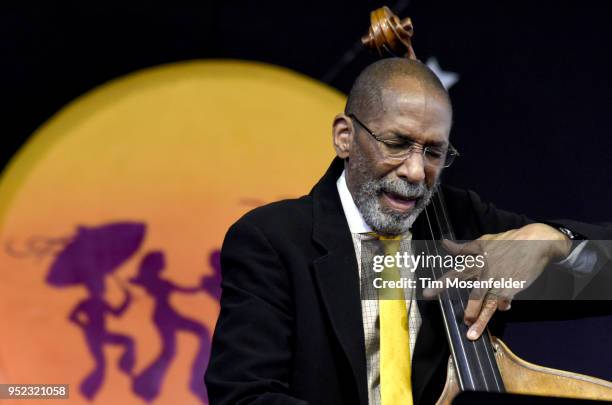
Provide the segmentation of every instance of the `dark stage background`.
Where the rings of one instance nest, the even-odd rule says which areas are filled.
[[[610,180],[612,141],[609,131],[612,83],[611,76],[612,5],[605,1],[479,1],[473,2],[417,0],[389,6],[397,12],[412,17],[416,32],[414,47],[422,61],[435,56],[443,70],[458,73],[459,81],[449,90],[456,111],[452,140],[463,155],[445,175],[445,182],[472,189],[504,209],[525,213],[536,218],[569,218],[591,222],[611,222],[612,189]],[[165,63],[192,59],[227,58],[261,61],[293,69],[347,92],[358,71],[375,59],[355,45],[369,24],[369,11],[384,4],[377,1],[313,1],[301,3],[259,0],[153,4],[148,2],[47,4],[3,5],[0,17],[0,75],[3,106],[0,159],[2,167],[35,129],[67,103],[100,84],[133,71]],[[584,372],[612,380],[612,316],[598,316],[570,322],[524,324],[508,331],[510,348],[536,363]]]

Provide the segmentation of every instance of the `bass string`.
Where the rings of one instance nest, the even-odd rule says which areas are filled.
[[[486,347],[484,344],[484,339],[478,339],[477,341],[467,342],[468,347],[475,356],[479,371],[482,378],[481,379],[484,383],[486,391],[489,391],[490,389],[486,375],[477,345],[480,343],[482,345],[482,349],[486,352]],[[440,220],[440,216],[436,207],[438,205],[442,205],[442,201],[439,188],[436,193],[437,203],[432,204],[436,221],[438,225],[441,237],[454,240],[455,238],[449,223],[442,223]],[[462,308],[466,308],[466,304],[461,290],[457,288],[456,295]],[[456,314],[454,305],[450,305],[452,313],[452,319],[457,320],[460,318]],[[462,335],[459,340],[463,346],[464,340]],[[446,229],[443,229],[443,225],[446,225]]]
[[[485,368],[489,368],[489,375],[492,375],[498,392],[503,392],[502,385],[498,379],[498,373],[495,372],[494,366],[495,362],[491,357],[491,351],[487,349],[486,343],[483,337],[474,342],[467,342],[476,358],[481,376],[487,390],[491,390],[486,377]],[[441,190],[437,187],[435,194],[435,198],[432,205],[433,209],[433,216],[435,217],[441,237],[452,240],[456,239],[455,238],[444,204]],[[442,313],[445,320],[445,328],[452,327],[459,338],[459,348],[453,348],[451,343],[451,348],[455,362],[459,361],[458,354],[468,365],[467,354],[469,349],[465,347],[464,339],[462,338],[460,329],[456,321],[449,322],[444,310],[444,306],[442,302],[442,296],[440,296],[440,303],[443,310]],[[455,310],[449,290],[445,289],[443,293],[447,301],[448,305],[453,320],[459,319]],[[432,241],[435,240],[432,223],[427,210],[425,210],[427,222],[432,236]],[[471,367],[466,367],[467,375],[470,381],[470,386],[475,388]],[[465,308],[465,301],[459,291],[456,291],[456,298],[460,303],[462,308]],[[478,348],[484,351],[487,362],[483,364]],[[457,372],[461,388],[465,389],[461,374]],[[438,276],[433,268],[432,270],[436,278],[442,275],[442,269]],[[437,255],[440,255],[435,243],[433,245]],[[441,216],[438,212],[436,205],[438,205],[441,212]],[[429,254],[429,244],[425,244]],[[444,223],[441,221],[440,217],[444,217]],[[446,229],[442,229],[445,224]],[[459,349],[459,353],[454,349]]]
[[[443,296],[446,298],[447,302],[451,302],[450,293],[446,288],[440,294],[438,298],[441,308],[442,315],[444,319],[444,324],[448,337],[452,335],[449,327],[453,328],[458,337],[461,332],[456,322],[450,322],[446,311],[443,304]],[[460,359],[457,357],[460,355],[464,362],[468,364],[466,349],[461,341],[459,343],[459,348],[455,347],[449,339],[449,344],[454,361],[456,366],[458,366]],[[429,216],[428,209],[425,209],[425,212],[435,252],[439,254],[435,241],[435,237]],[[475,387],[474,378],[471,373],[471,369],[467,368],[470,387]],[[457,376],[459,380],[459,384],[462,390],[466,389],[462,374],[458,372]],[[440,268],[440,275],[436,274],[435,266],[432,266],[432,273],[437,280],[442,274],[442,270]],[[427,253],[429,256],[431,253],[428,241],[425,242]],[[449,305],[452,312],[453,310],[452,305]],[[453,313],[453,318],[456,319],[456,317]],[[456,349],[459,349],[459,354]]]
[[[478,364],[484,376],[485,373],[484,367],[488,366],[490,373],[493,377],[497,391],[502,393],[503,389],[503,384],[498,379],[498,373],[495,372],[495,368],[497,364],[491,356],[491,350],[488,350],[487,343],[484,337],[472,343],[475,352],[478,359]],[[438,211],[435,204],[433,206],[436,220],[440,226],[441,235],[443,233],[442,228],[442,223],[446,226],[445,238],[447,235],[451,240],[455,240],[455,235],[447,214],[442,191],[438,185],[436,192],[436,197],[438,201],[437,205],[442,213],[442,218],[444,218],[444,223],[440,222],[440,215],[438,215]],[[485,355],[488,364],[483,365],[476,346],[480,346],[480,348]],[[465,304],[462,296],[458,293],[462,308],[465,308]],[[488,390],[489,388],[486,377],[485,380],[484,378],[485,384]]]
[[[503,382],[501,380],[501,376],[497,367],[497,363],[495,360],[490,340],[488,336],[488,331],[485,331],[486,335],[478,341],[484,351],[487,362],[489,367],[490,373],[493,377],[497,392],[503,392],[505,391]],[[454,240],[455,238],[446,210],[442,190],[439,190],[438,196],[439,200],[439,206],[446,224]]]

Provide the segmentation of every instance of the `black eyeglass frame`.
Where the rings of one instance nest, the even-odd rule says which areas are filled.
[[[444,163],[440,167],[446,168],[450,166],[454,161],[456,157],[461,155],[459,152],[450,142],[448,148],[444,157]],[[383,139],[371,130],[360,120],[352,113],[346,115],[352,119],[356,122],[370,135],[378,142],[387,145],[387,140]],[[422,146],[416,142],[411,140],[408,140],[410,143],[408,150],[414,146],[412,145],[417,145],[421,146],[421,154],[424,156],[429,147],[427,146]],[[404,160],[408,158],[409,153]]]

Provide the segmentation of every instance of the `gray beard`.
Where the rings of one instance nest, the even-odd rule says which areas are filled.
[[[386,177],[381,179],[369,179],[364,182],[354,197],[356,205],[364,220],[375,232],[385,235],[398,235],[406,233],[412,226],[414,222],[430,201],[436,187],[429,188],[424,184],[413,184],[400,179],[393,179]],[[397,194],[405,198],[417,199],[414,208],[408,213],[399,213],[383,206],[379,199],[383,191]]]

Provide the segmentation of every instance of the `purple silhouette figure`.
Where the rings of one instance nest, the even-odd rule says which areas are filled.
[[[84,285],[90,295],[76,305],[69,315],[68,319],[82,329],[90,352],[94,359],[94,368],[83,380],[80,385],[80,392],[90,400],[95,396],[103,383],[106,367],[106,361],[103,351],[104,344],[120,345],[124,349],[119,361],[119,369],[130,376],[135,362],[135,347],[133,339],[123,334],[109,332],[106,328],[106,315],[110,314],[117,317],[122,316],[130,304],[131,296],[127,289],[123,287],[125,295],[122,304],[115,308],[108,304],[104,298],[106,276],[114,271],[140,247],[145,233],[144,223],[115,223],[98,227],[79,227],[77,234],[56,257],[47,276],[46,282],[55,287],[64,287],[74,285]]]
[[[221,292],[221,273],[220,254],[220,250],[215,250],[210,254],[209,259],[209,264],[213,270],[213,274],[209,276],[204,276],[203,281],[203,288],[213,297],[218,301],[220,300]]]
[[[166,266],[164,255],[161,251],[155,251],[146,255],[141,262],[137,276],[129,281],[133,283],[144,287],[146,291],[155,301],[153,320],[161,337],[162,343],[162,350],[155,360],[138,375],[133,381],[133,390],[146,401],[151,401],[158,396],[162,381],[169,366],[176,353],[176,333],[181,330],[189,331],[198,337],[200,345],[192,366],[189,388],[203,403],[207,403],[207,396],[203,381],[204,372],[209,358],[210,344],[209,332],[206,327],[195,321],[182,316],[173,309],[169,302],[171,292],[179,292],[192,294],[204,290],[206,278],[202,278],[202,285],[195,287],[181,287],[159,276]]]

